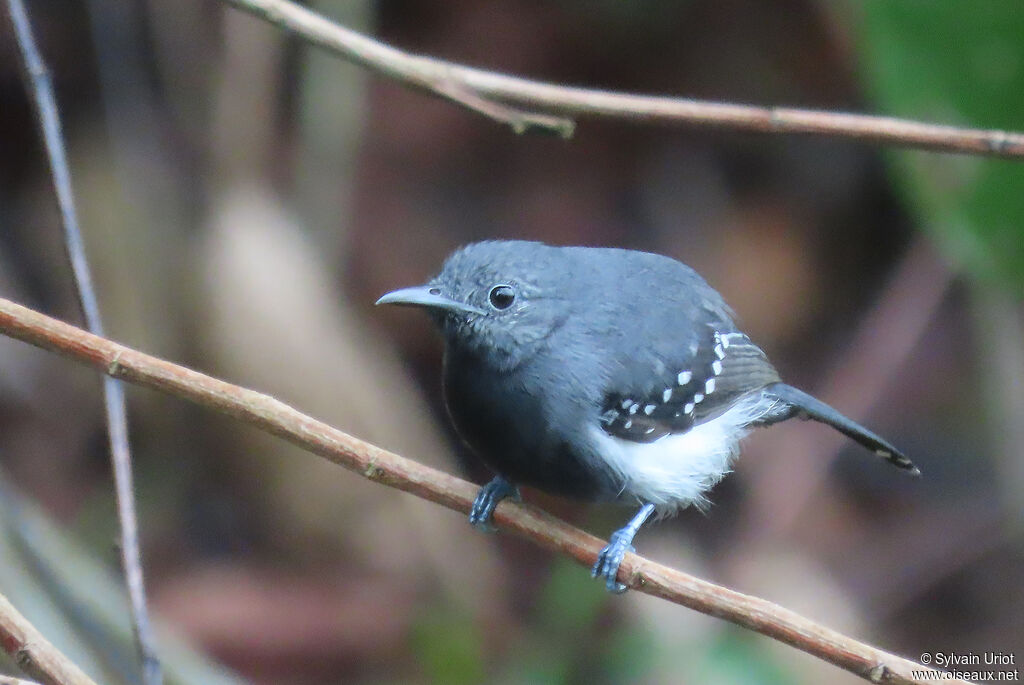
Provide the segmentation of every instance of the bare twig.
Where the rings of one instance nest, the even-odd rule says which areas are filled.
[[[472,484],[357,439],[312,418],[271,397],[156,358],[82,330],[12,302],[0,298],[0,332],[94,367],[109,375],[171,394],[232,416],[285,439],[373,481],[401,490],[461,512],[468,512],[478,487]],[[735,623],[790,645],[872,681],[891,683],[919,683],[912,672],[920,665],[855,640],[765,600],[736,592],[631,554],[627,555],[620,569],[619,580],[632,588]],[[590,566],[604,542],[547,514],[526,505],[505,501],[494,512],[498,526]]]
[[[58,110],[50,75],[36,45],[27,13],[22,0],[8,0],[8,9],[19,47],[26,78],[26,88],[30,93],[47,153],[64,232],[64,242],[87,328],[99,336],[103,336],[103,326],[75,210],[69,167],[64,146]],[[159,685],[162,681],[160,665],[156,653],[146,605],[128,436],[126,405],[122,385],[113,378],[104,378],[103,390],[121,538],[121,558],[131,607],[132,623],[143,668],[144,682],[148,685]]]
[[[5,651],[25,674],[45,685],[95,685],[95,682],[50,643],[4,596],[0,594],[0,643]],[[26,681],[0,675],[0,685],[4,683],[20,683],[24,685],[32,685]]]
[[[289,0],[223,0],[229,4],[299,35],[303,40],[402,83],[434,93],[522,131],[536,129],[570,136],[573,122],[551,114],[591,115],[629,120],[707,126],[770,133],[798,133],[839,137],[913,148],[1020,159],[1024,157],[1024,134],[997,130],[981,130],[923,123],[897,118],[787,108],[751,106],[672,97],[631,94],[572,87],[536,81],[406,53],[337,24]],[[510,103],[548,114],[522,112],[504,108]]]

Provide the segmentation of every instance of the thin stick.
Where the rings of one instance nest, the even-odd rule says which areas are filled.
[[[45,685],[96,685],[94,681],[49,642],[8,600],[5,596],[0,595],[0,642],[4,650],[25,674]],[[1,676],[0,683],[20,683],[24,685],[32,685],[26,681]]]
[[[349,29],[343,28],[296,4],[287,2],[251,2],[228,0],[233,5],[299,34],[309,41],[354,62],[402,82],[409,86],[430,92],[478,114],[510,127],[517,133],[540,131],[567,138],[572,136],[575,124],[565,117],[524,111],[487,97],[481,90],[466,83],[464,79],[447,70],[446,63],[412,56],[377,42]]]
[[[378,483],[410,493],[467,514],[476,493],[477,486],[365,442],[318,421],[265,394],[234,385],[115,343],[4,299],[0,298],[0,332],[97,368],[108,375],[165,392],[240,419],[280,437]],[[874,682],[899,683],[925,683],[913,674],[924,667],[831,630],[768,601],[736,592],[629,553],[621,566],[618,580],[632,588],[731,622],[793,646]],[[498,526],[531,540],[545,548],[567,555],[589,568],[604,542],[543,512],[523,504],[505,501],[494,512]]]
[[[32,95],[32,101],[46,149],[63,227],[65,249],[72,270],[81,307],[88,330],[103,336],[102,322],[78,222],[56,100],[49,72],[36,46],[29,19],[22,0],[8,0],[9,12],[19,46],[26,79],[26,88]],[[133,627],[143,669],[143,682],[149,685],[159,685],[162,681],[161,668],[155,649],[146,603],[127,427],[127,414],[123,388],[114,378],[104,378],[103,392],[121,537],[121,559],[130,601]]]
[[[560,117],[542,118],[556,114],[590,115],[635,121],[694,125],[769,133],[796,133],[837,137],[912,148],[1019,159],[1024,157],[1024,134],[997,130],[983,130],[931,124],[888,117],[776,107],[760,107],[663,96],[640,95],[564,86],[473,68],[428,57],[409,54],[337,24],[289,0],[223,0],[229,4],[299,35],[303,40],[403,84],[422,89],[512,126],[516,131],[543,130],[567,137],[572,133],[573,122]],[[548,114],[502,112],[503,103],[512,103]],[[480,103],[486,101],[497,110],[490,111]]]

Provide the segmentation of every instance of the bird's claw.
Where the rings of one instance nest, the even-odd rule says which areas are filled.
[[[479,529],[488,532],[494,532],[495,529],[491,522],[494,509],[501,500],[510,497],[519,502],[520,497],[518,488],[508,481],[501,477],[496,477],[482,487],[474,501],[469,516],[470,523]]]
[[[627,552],[635,552],[635,548],[630,544],[632,535],[624,535],[622,530],[612,534],[608,545],[603,548],[599,554],[591,572],[593,578],[603,577],[606,582],[606,589],[613,594],[623,594],[629,587],[617,581],[617,576],[620,564]]]

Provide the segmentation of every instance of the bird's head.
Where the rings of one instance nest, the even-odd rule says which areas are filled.
[[[513,369],[534,354],[555,329],[563,323],[569,314],[560,285],[569,282],[573,276],[565,270],[570,266],[557,258],[557,249],[538,243],[514,241],[488,241],[464,246],[449,256],[439,274],[425,285],[398,290],[382,296],[376,303],[424,307],[443,331],[449,351],[474,353],[503,371]]]

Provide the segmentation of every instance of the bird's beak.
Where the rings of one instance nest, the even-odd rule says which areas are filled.
[[[387,304],[392,304],[424,307],[434,309],[465,313],[484,314],[485,312],[474,306],[451,299],[441,294],[438,288],[426,285],[397,290],[386,294],[377,300],[376,305]]]

